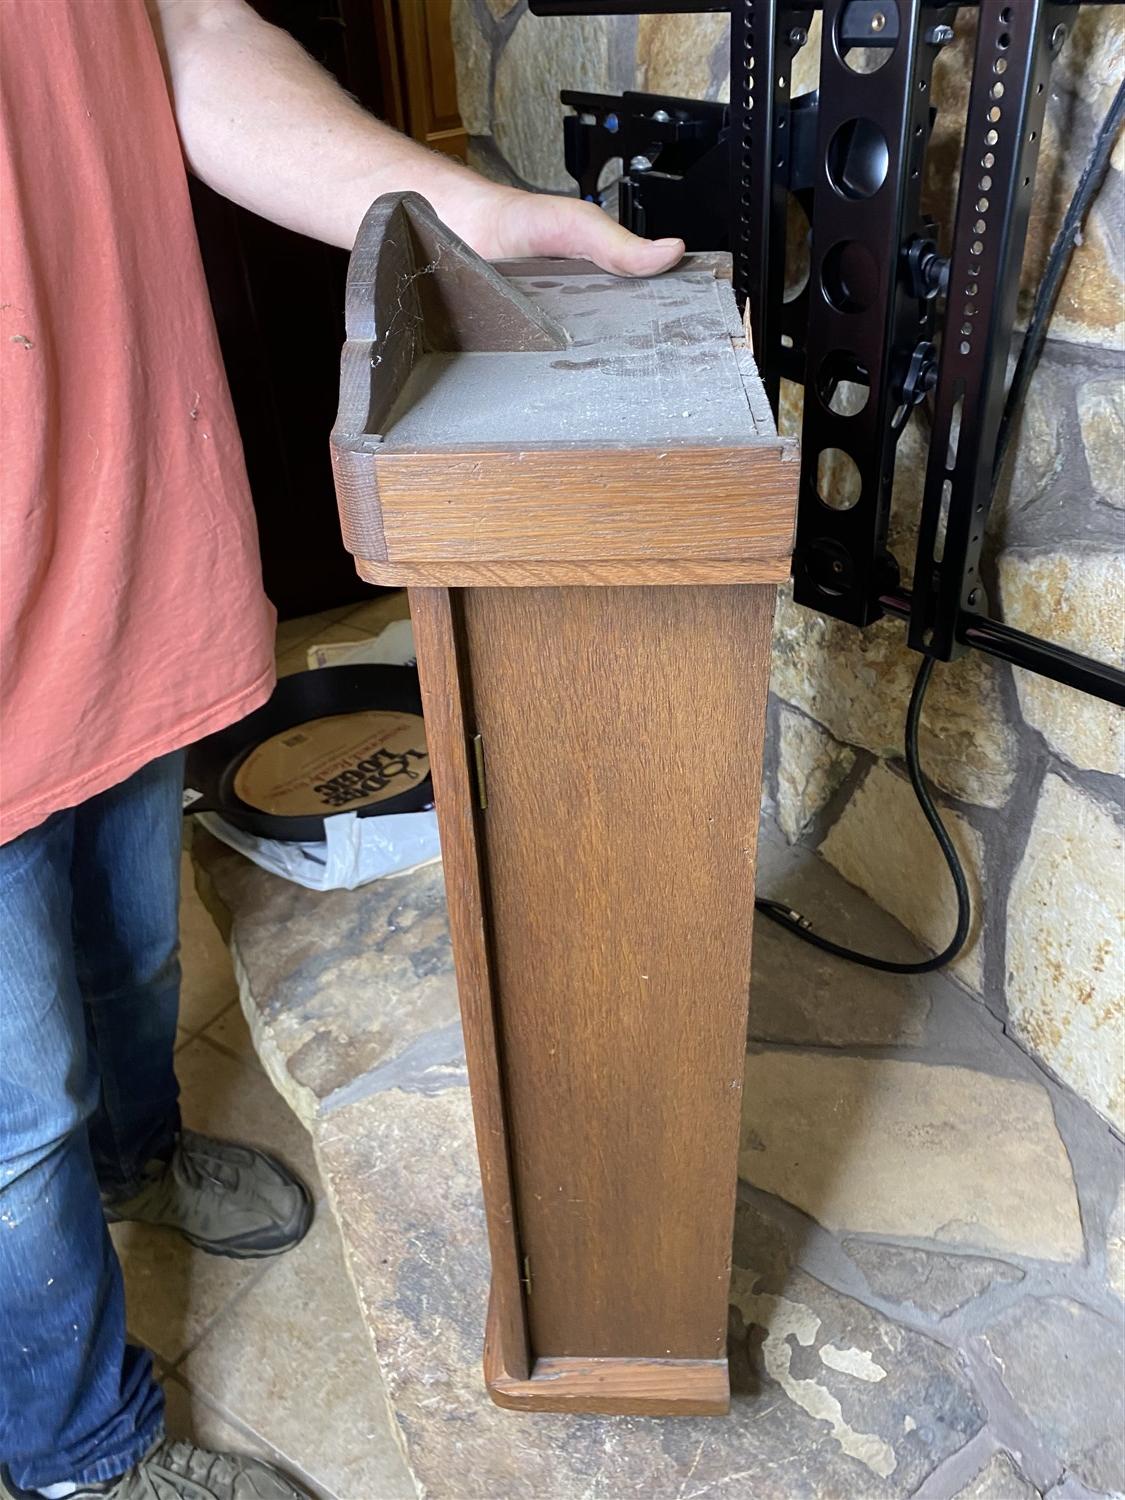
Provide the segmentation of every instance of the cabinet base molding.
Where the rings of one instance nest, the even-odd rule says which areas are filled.
[[[493,1299],[490,1303],[485,1343],[484,1368],[487,1391],[496,1405],[514,1411],[657,1416],[723,1416],[730,1410],[728,1360],[689,1359],[542,1357],[536,1359],[528,1378],[517,1378],[503,1366]]]

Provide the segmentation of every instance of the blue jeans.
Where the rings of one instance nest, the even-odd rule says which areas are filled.
[[[179,752],[154,762],[121,784],[0,847],[0,1458],[19,1487],[108,1480],[130,1469],[160,1435],[164,1404],[148,1353],[127,1343],[122,1272],[107,1231],[101,1197],[123,1198],[136,1188],[146,1162],[169,1154],[180,1124],[173,1056],[179,997],[178,914],[183,756]]]

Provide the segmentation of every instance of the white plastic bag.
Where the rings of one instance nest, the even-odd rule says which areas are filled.
[[[264,869],[313,890],[353,889],[382,877],[405,872],[440,858],[436,813],[432,810],[361,818],[354,812],[340,813],[324,819],[326,841],[306,844],[261,838],[238,829],[215,813],[198,813],[199,822],[214,835]]]

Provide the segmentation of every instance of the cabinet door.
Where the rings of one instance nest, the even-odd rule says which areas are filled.
[[[382,67],[388,102],[387,118],[402,130],[433,148],[464,159],[467,139],[458,111],[451,23],[451,0],[413,0],[404,6],[396,0],[375,0],[383,54]]]

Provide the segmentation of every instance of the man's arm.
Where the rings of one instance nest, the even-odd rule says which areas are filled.
[[[364,213],[375,198],[386,191],[414,189],[429,199],[439,216],[486,258],[547,254],[588,258],[617,274],[649,275],[673,265],[684,251],[681,240],[650,242],[632,235],[593,205],[573,199],[528,193],[491,183],[447,157],[428,150],[374,119],[352,100],[289,34],[265,22],[242,0],[147,0],[168,80],[185,155],[192,171],[218,192],[268,219],[329,243],[350,249]]]

